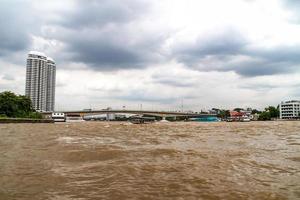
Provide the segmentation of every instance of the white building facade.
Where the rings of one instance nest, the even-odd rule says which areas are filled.
[[[56,71],[56,67],[55,63],[53,59],[49,58],[43,53],[34,51],[30,51],[28,55],[27,61],[26,72],[26,82],[25,95],[31,99],[34,109],[40,111],[53,111],[55,104],[55,87]]]
[[[46,111],[54,111],[55,101],[55,92],[56,74],[56,67],[55,63],[53,59],[48,57],[47,60],[47,86],[46,103]]]
[[[291,101],[282,102],[279,104],[280,118],[281,119],[294,119],[299,118],[300,108],[300,101],[293,100]]]

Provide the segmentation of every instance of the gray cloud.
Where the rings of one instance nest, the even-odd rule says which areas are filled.
[[[102,1],[94,0],[90,0],[88,3],[80,0],[76,0],[75,3],[74,9],[60,13],[63,16],[60,20],[61,25],[65,27],[71,28],[76,30],[89,27],[90,28],[100,27],[104,26],[108,24],[123,24],[132,21],[141,16],[150,5],[150,4],[143,0],[100,0]]]
[[[92,69],[99,70],[112,70],[136,68],[143,68],[159,62],[174,59],[193,69],[204,71],[233,71],[240,75],[249,77],[256,76],[270,75],[284,73],[291,73],[299,68],[300,54],[300,46],[284,46],[267,49],[250,48],[253,44],[236,28],[228,28],[218,33],[213,33],[200,38],[191,44],[177,44],[170,49],[171,53],[167,54],[163,53],[162,48],[166,41],[169,37],[168,33],[152,33],[140,31],[138,27],[133,26],[136,22],[136,18],[146,16],[148,10],[144,8],[145,2],[139,3],[133,0],[123,1],[116,0],[110,1],[105,0],[101,3],[94,1],[88,4],[81,1],[77,1],[77,5],[74,10],[66,14],[62,21],[56,23],[65,34],[61,35],[54,34],[52,37],[61,41],[66,45],[65,51],[72,55],[68,58],[73,61],[87,63]],[[179,87],[189,86],[176,81],[166,80],[155,80],[158,82]],[[247,60],[235,61],[239,57],[249,57]],[[105,12],[96,12],[99,10],[105,10]]]
[[[265,58],[267,60],[273,61],[276,62],[284,62],[299,63],[300,61],[300,45],[280,45],[282,46],[278,46],[271,48],[266,49],[262,48],[256,48],[252,49],[244,50],[244,53],[249,55],[249,56]]]
[[[167,75],[161,75],[155,74],[157,75],[153,75],[152,78],[153,82],[155,83],[172,86],[175,87],[190,88],[196,85],[196,84],[192,79],[191,81],[191,77],[187,77],[181,76],[179,77]]]
[[[95,70],[110,71],[122,69],[143,68],[165,61],[176,60],[195,70],[204,71],[233,71],[240,75],[248,77],[286,73],[291,73],[299,70],[300,54],[300,45],[275,47],[268,49],[261,49],[255,46],[236,28],[228,28],[218,33],[209,33],[190,44],[179,43],[169,49],[171,53],[164,53],[163,46],[172,35],[168,31],[160,30],[153,31],[145,30],[138,25],[144,20],[150,25],[154,25],[149,18],[151,14],[151,2],[144,0],[104,0],[100,1],[92,0],[87,3],[86,1],[75,0],[71,8],[52,11],[46,14],[56,17],[34,17],[33,12],[38,16],[43,14],[31,6],[31,1],[25,0],[17,0],[13,1],[3,0],[0,7],[1,25],[0,34],[0,56],[6,55],[10,52],[25,51],[32,45],[30,34],[62,42],[65,48],[54,57],[59,63],[66,62],[84,63],[91,69]],[[185,83],[167,78],[154,79],[154,82],[179,87],[189,87],[193,83]],[[283,0],[287,8],[299,10],[300,4],[298,0]],[[57,31],[39,31],[43,25],[54,27]],[[246,57],[250,59],[236,61],[240,57]]]
[[[181,99],[190,104],[205,106],[217,104],[224,106],[240,103],[246,105],[250,103],[257,104],[273,103],[285,98],[286,93],[297,89],[300,85],[278,86],[273,86],[272,82],[277,82],[281,80],[294,83],[299,75],[300,64],[300,45],[295,41],[294,45],[276,46],[265,48],[260,44],[247,38],[257,38],[264,43],[273,44],[280,42],[284,43],[284,37],[289,35],[286,30],[272,34],[267,31],[268,35],[264,35],[265,29],[261,25],[267,20],[274,24],[280,18],[279,28],[291,27],[297,31],[297,24],[299,20],[299,0],[283,0],[285,8],[296,14],[292,17],[292,23],[287,21],[284,16],[269,17],[256,24],[255,18],[264,11],[258,10],[256,17],[246,16],[239,12],[227,15],[221,10],[217,13],[212,9],[209,15],[202,13],[198,16],[192,9],[188,16],[176,19],[186,13],[177,13],[176,6],[183,3],[174,2],[175,6],[163,2],[144,0],[91,0],[87,1],[77,0],[64,1],[56,0],[49,1],[27,0],[2,0],[0,8],[0,67],[1,89],[10,90],[24,93],[26,56],[27,51],[32,50],[43,51],[57,61],[57,104],[65,104],[66,108],[74,106],[80,108],[87,106],[92,102],[101,106],[106,104],[118,106],[123,100],[133,105],[145,102],[153,104],[162,104],[167,107],[172,104],[179,104]],[[100,79],[105,73],[94,71],[113,71],[108,73],[111,77],[110,81]],[[199,73],[195,70],[205,72],[209,71],[228,72],[234,72],[244,78],[241,78],[232,73]],[[190,23],[191,21],[204,16],[206,23]],[[249,3],[264,7],[268,6],[253,0],[243,0]],[[261,95],[255,96],[255,89],[261,93],[270,91],[268,97]],[[189,41],[197,35],[202,36],[192,43],[185,43],[179,41]],[[240,20],[229,20],[237,14],[242,15]],[[218,25],[218,30],[211,32],[204,31]],[[142,69],[154,66],[153,69],[131,71],[126,69]],[[144,77],[141,83],[133,86],[131,82],[140,83],[139,77]],[[76,99],[70,104],[69,100],[71,96]],[[114,73],[121,69],[127,70],[126,72]],[[287,74],[287,76],[270,76],[270,75]],[[243,6],[234,10],[244,10]],[[291,39],[287,39],[287,44],[291,44]],[[194,3],[199,7],[203,3]],[[235,102],[230,96],[236,96]],[[291,80],[284,80],[291,75]],[[281,13],[275,9],[274,14]],[[265,75],[270,77],[256,78]],[[94,85],[90,87],[82,87],[86,85]],[[224,21],[218,18],[224,16]],[[123,77],[130,77],[130,81]],[[238,29],[246,26],[243,30]],[[227,25],[232,27],[226,29]],[[251,31],[246,32],[249,27]]]
[[[84,32],[82,36],[80,33],[71,33],[65,41],[67,45],[67,49],[66,50],[70,51],[74,55],[70,58],[78,62],[83,62],[89,64],[93,69],[100,70],[109,70],[133,68],[142,68],[147,66],[147,63],[158,62],[163,59],[159,52],[161,41],[163,41],[163,37],[157,36],[145,36],[144,40],[140,41],[136,41],[133,34],[131,39],[128,34],[120,29],[119,30],[115,29],[116,30],[111,30],[102,34],[97,34],[93,31],[89,34],[89,38],[85,38]]]
[[[113,70],[133,68],[142,68],[146,67],[148,63],[159,62],[165,58],[161,53],[161,46],[167,37],[167,33],[151,33],[142,29],[137,25],[135,26],[136,21],[147,14],[149,7],[147,1],[127,0],[123,1],[119,0],[105,0],[101,1],[92,1],[88,3],[81,1],[76,1],[75,8],[67,13],[57,13],[62,15],[59,19],[51,22],[59,30],[55,33],[45,33],[45,37],[52,39],[56,39],[62,42],[66,45],[64,51],[69,52],[69,60],[73,61],[86,63],[92,68],[96,70]],[[66,34],[61,34],[62,31]]]
[[[229,30],[228,32],[207,38],[201,38],[193,44],[181,46],[174,51],[174,56],[181,62],[194,69],[202,71],[233,71],[240,75],[249,77],[256,76],[271,75],[283,73],[290,73],[300,69],[300,45],[288,46],[279,46],[267,49],[256,47],[250,47],[251,43],[239,33],[235,31]],[[247,59],[238,59],[246,56]]]
[[[210,36],[204,38],[200,38],[192,44],[185,45],[181,45],[173,50],[173,54],[177,57],[178,61],[186,63],[190,65],[196,64],[198,60],[206,56],[212,55],[217,56],[222,56],[224,57],[228,55],[234,55],[239,54],[244,47],[247,43],[247,41],[239,32],[235,30],[229,29],[222,33]]]
[[[300,67],[299,63],[300,61],[300,46],[299,45],[295,46],[282,46],[274,47],[270,49],[257,49],[259,48],[251,49],[246,49],[242,51],[243,54],[253,58],[253,61],[246,61],[238,63],[235,65],[231,66],[231,69],[242,75],[247,76],[253,76],[268,75],[279,74],[290,73],[299,71]]]
[[[30,21],[31,19],[29,6],[26,1],[16,0],[18,1],[2,0],[0,8],[0,42],[1,40],[0,47],[0,56],[3,56],[13,52],[23,50],[27,48],[31,44],[30,35]]]
[[[165,79],[159,79],[161,80],[157,80],[153,82],[163,84],[176,87],[185,87],[189,88],[195,85],[192,83],[186,82],[183,80],[166,79]]]
[[[284,84],[279,82],[277,83],[272,83],[274,84],[266,83],[247,83],[241,84],[240,83],[239,88],[245,89],[256,90],[268,90],[280,88],[286,88],[284,89],[293,88],[298,88],[300,85],[300,83],[290,83]]]
[[[240,66],[234,66],[230,68],[228,68],[243,76],[253,77],[254,76],[261,76],[278,74],[283,73],[287,73],[291,71],[290,68],[284,69],[283,68],[282,64],[263,62],[247,62],[245,63],[241,63]]]

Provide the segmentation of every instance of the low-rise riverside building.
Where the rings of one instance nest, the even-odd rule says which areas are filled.
[[[250,121],[251,119],[247,114],[247,113],[242,110],[240,112],[236,111],[230,111],[230,117],[226,120],[229,121]]]
[[[292,101],[288,101],[282,102],[279,104],[280,118],[281,119],[295,119],[299,118],[300,108],[300,101],[296,100],[290,100]]]

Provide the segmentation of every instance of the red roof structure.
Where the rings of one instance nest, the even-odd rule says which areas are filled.
[[[245,113],[244,112],[230,111],[230,116],[233,117],[241,117],[245,115]]]

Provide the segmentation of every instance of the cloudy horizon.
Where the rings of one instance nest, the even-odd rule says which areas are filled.
[[[261,109],[269,105],[277,105],[282,101],[296,99],[300,99],[300,1],[292,0],[233,0],[223,1],[213,0],[209,1],[195,0],[162,0],[158,1],[142,0],[93,0],[89,1],[71,0],[60,1],[16,0],[2,0],[0,6],[0,85],[0,91],[9,90],[19,94],[24,94],[25,86],[26,59],[29,51],[40,51],[53,58],[57,64],[56,91],[56,110],[63,110],[93,108],[97,109],[109,107],[118,108],[140,109],[141,105],[145,109],[181,110],[182,103],[185,110],[207,110],[213,107],[231,109],[237,107],[245,108],[249,107]]]

